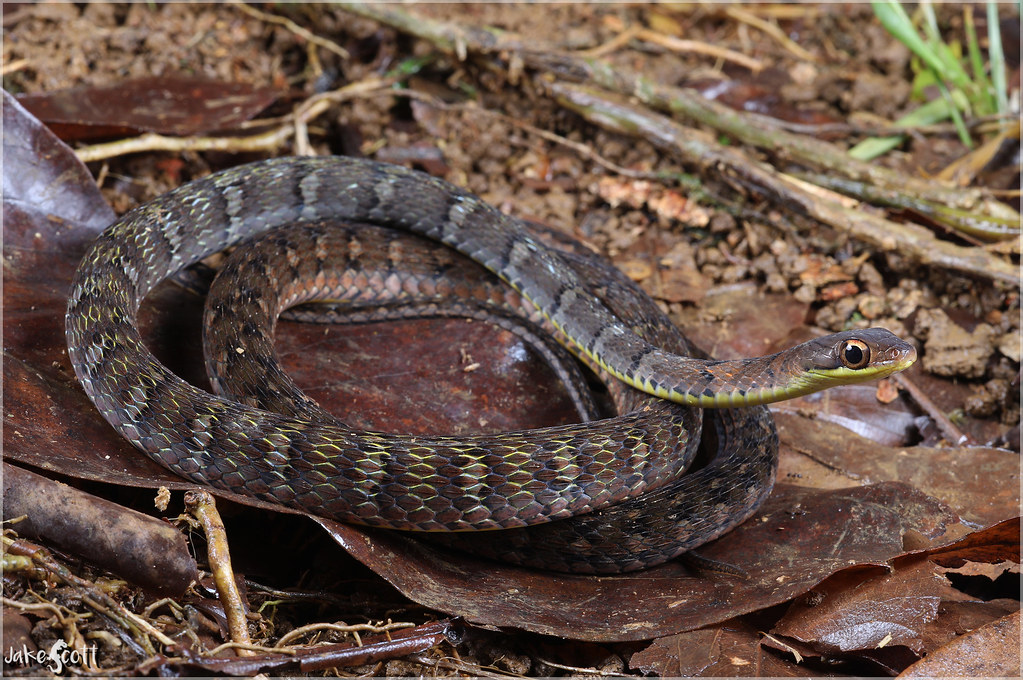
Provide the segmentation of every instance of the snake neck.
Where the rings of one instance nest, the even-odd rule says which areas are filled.
[[[640,390],[677,403],[704,408],[722,408],[754,406],[796,397],[821,389],[800,378],[801,373],[792,372],[792,379],[780,381],[772,362],[778,360],[777,356],[735,360],[694,360],[656,351],[649,363],[675,364],[684,361],[687,374],[684,382],[662,381],[659,377],[673,375],[668,370],[631,373],[607,368],[611,373]]]

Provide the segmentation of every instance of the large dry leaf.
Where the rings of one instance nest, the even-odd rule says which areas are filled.
[[[612,578],[572,577],[511,568],[432,548],[399,534],[365,531],[323,521],[337,541],[412,599],[442,611],[461,614],[473,621],[591,640],[639,640],[692,629],[786,601],[803,593],[836,571],[855,564],[880,565],[903,553],[907,532],[939,545],[964,532],[955,515],[927,496],[903,484],[880,484],[864,488],[821,491],[782,486],[755,519],[700,552],[745,570],[750,577],[696,575],[677,562],[644,572]],[[179,489],[193,487],[144,457],[115,434],[84,396],[67,362],[62,319],[69,280],[84,250],[111,215],[98,201],[95,187],[76,161],[14,104],[5,105],[5,192],[4,297],[5,455],[34,467],[108,483]],[[340,415],[364,424],[409,431],[510,429],[571,419],[571,409],[560,389],[540,390],[534,386],[551,384],[546,369],[513,335],[499,332],[486,339],[480,325],[453,322],[340,329],[282,327],[285,359],[300,381]],[[204,388],[198,330],[201,299],[188,291],[166,283],[147,300],[142,317],[143,332],[155,353],[182,377]],[[322,347],[335,338],[371,372],[357,375]],[[220,491],[221,497],[280,512],[293,511]],[[62,206],[86,205],[65,216],[47,202],[59,198]],[[466,373],[463,348],[481,368]],[[30,131],[16,137],[7,135],[20,124]]]
[[[833,573],[853,565],[881,565],[904,552],[903,535],[914,531],[936,542],[961,530],[956,517],[939,503],[903,484],[890,483],[827,492],[780,485],[757,515],[737,529],[699,550],[701,555],[745,570],[747,577],[694,572],[678,561],[637,573],[603,578],[552,574],[491,563],[466,556],[454,556],[398,533],[365,530],[321,520],[353,556],[387,579],[410,598],[425,605],[465,617],[469,621],[497,626],[509,626],[592,641],[642,640],[698,628],[787,601],[803,593]]]

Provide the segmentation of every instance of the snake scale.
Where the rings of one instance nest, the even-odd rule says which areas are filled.
[[[695,473],[726,481],[704,486],[698,501],[677,501],[694,486],[680,486],[696,447],[700,416],[678,405],[737,407],[788,398],[834,385],[878,378],[910,365],[916,350],[883,329],[851,331],[814,340],[769,357],[731,361],[698,360],[684,355],[684,339],[674,340],[652,305],[621,276],[544,246],[520,224],[462,189],[415,171],[365,160],[332,157],[275,159],[230,169],[187,184],[127,213],[104,232],[85,256],[71,286],[66,321],[69,356],[81,384],[102,415],[121,435],[157,461],[189,479],[289,505],[343,521],[395,529],[437,532],[500,529],[514,560],[531,540],[512,537],[576,525],[559,544],[579,556],[523,558],[524,563],[576,571],[611,572],[650,566],[692,547],[692,540],[712,535],[750,513],[773,482],[773,430],[764,409],[725,409],[711,420],[720,450],[711,463]],[[163,279],[201,259],[277,226],[328,219],[369,222],[418,234],[452,247],[494,273],[537,309],[573,351],[597,369],[659,399],[622,396],[618,417],[573,425],[462,438],[356,432],[339,424],[272,412],[210,394],[183,381],[159,363],[142,343],[135,318],[143,298]],[[610,542],[637,552],[592,559],[593,545]],[[588,267],[609,280],[603,287],[583,279]],[[693,522],[682,510],[705,515]],[[640,311],[626,324],[629,306]]]

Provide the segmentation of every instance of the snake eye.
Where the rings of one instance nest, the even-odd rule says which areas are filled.
[[[870,352],[868,346],[861,340],[850,340],[844,341],[839,351],[840,358],[845,366],[850,369],[857,370],[866,367],[870,360]]]

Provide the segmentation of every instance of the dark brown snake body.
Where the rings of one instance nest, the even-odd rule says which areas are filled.
[[[576,525],[559,539],[514,538],[534,531],[502,532],[514,560],[531,542],[561,542],[573,556],[526,558],[533,565],[603,573],[651,566],[721,532],[749,514],[770,487],[774,473],[774,431],[763,408],[726,411],[711,421],[724,450],[701,472],[720,481],[703,485],[703,495],[680,503],[677,499],[697,490],[680,479],[694,451],[699,416],[666,401],[638,398],[623,389],[618,408],[630,409],[615,418],[584,424],[465,438],[409,436],[356,432],[337,424],[275,413],[213,396],[182,381],[155,360],[142,343],[135,323],[139,303],[160,280],[197,260],[278,225],[333,219],[372,222],[417,233],[450,245],[498,275],[536,307],[579,357],[645,391],[681,402],[725,406],[787,398],[835,384],[879,377],[913,363],[914,349],[880,328],[845,333],[804,344],[776,356],[732,362],[698,361],[684,356],[685,344],[649,301],[618,275],[608,275],[604,287],[585,282],[579,272],[608,272],[607,265],[576,261],[540,244],[515,221],[445,182],[393,166],[342,158],[278,159],[236,168],[188,184],[128,213],[105,232],[84,259],[72,285],[67,314],[68,351],[78,377],[101,413],[123,436],[158,461],[190,479],[291,505],[343,521],[407,530],[434,531],[529,527],[559,533],[558,525]],[[594,548],[612,550],[610,558],[592,557]],[[649,507],[649,489],[664,499]]]

